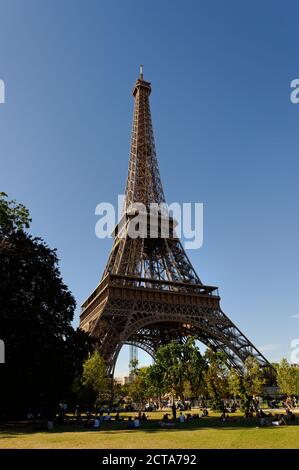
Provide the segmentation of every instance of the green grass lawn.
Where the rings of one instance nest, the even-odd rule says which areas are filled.
[[[31,424],[8,424],[0,427],[0,448],[97,448],[101,449],[128,448],[170,448],[174,449],[191,448],[291,448],[299,448],[299,418],[297,414],[296,424],[278,427],[259,427],[258,420],[254,419],[245,419],[236,412],[237,421],[233,423],[219,423],[219,414],[215,413],[206,418],[187,422],[183,424],[177,424],[175,428],[159,428],[159,421],[162,416],[161,412],[148,413],[150,418],[140,429],[127,429],[127,422],[121,423],[110,422],[103,424],[100,430],[91,430],[75,425],[55,425],[54,431],[36,431]],[[125,413],[121,414],[134,416],[134,413]]]

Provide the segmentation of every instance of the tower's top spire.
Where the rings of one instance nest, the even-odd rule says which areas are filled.
[[[151,84],[143,79],[143,65],[140,65],[140,73],[133,90],[133,95],[135,100],[134,107],[133,126],[132,133],[129,168],[126,189],[125,209],[129,208],[131,204],[138,203],[142,203],[148,208],[151,203],[155,203],[160,204],[165,202],[163,190],[157,161],[150,109],[149,98],[151,91]]]

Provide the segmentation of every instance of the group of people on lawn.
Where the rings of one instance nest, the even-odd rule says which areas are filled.
[[[286,409],[289,408],[289,409],[296,408],[298,405],[298,401],[296,397],[294,396],[290,396],[285,399],[286,400],[281,400],[281,406],[280,404],[277,400],[273,399],[274,400],[268,400],[268,407],[271,409],[279,408],[281,407]]]
[[[290,408],[286,407],[286,413],[285,415],[281,413],[273,415],[271,412],[267,413],[260,408],[255,412],[251,409],[245,411],[244,418],[259,418],[261,426],[265,426],[269,425],[276,426],[286,425],[290,422],[295,421],[295,415]],[[224,410],[219,419],[221,423],[222,422],[236,422],[236,418],[232,417],[227,414],[226,410]]]
[[[256,413],[256,417],[260,418],[260,424],[261,426],[265,426],[269,425],[276,426],[286,425],[291,422],[295,422],[295,415],[291,410],[291,409],[287,407],[286,410],[286,414],[274,414],[274,416],[271,412],[267,413],[266,413],[261,409]]]
[[[108,422],[113,420],[116,422],[121,422],[125,421],[125,417],[120,417],[119,412],[117,412],[113,419],[109,411],[108,411],[106,415],[101,411],[99,415],[97,413],[94,417],[90,412],[87,411],[86,420],[83,427],[91,429],[96,429],[100,428],[101,424],[104,422]],[[148,416],[144,413],[139,412],[133,419],[130,415],[127,420],[128,428],[140,428],[140,423],[148,420]],[[80,424],[82,423],[82,419],[78,421],[78,418],[76,423]]]
[[[202,418],[208,416],[208,412],[207,408],[204,408],[201,413],[193,413],[195,414],[187,413],[185,416],[181,411],[177,418],[177,408],[175,404],[172,407],[172,420],[169,413],[165,413],[162,419],[159,423],[161,427],[173,426],[178,423],[183,423],[190,420]],[[84,421],[84,427],[90,429],[99,429],[103,422],[115,421],[114,422],[125,422],[125,416],[121,417],[118,411],[113,418],[108,410],[106,415],[101,411],[99,415],[97,413],[94,417],[89,411],[86,415],[86,420]],[[130,416],[127,417],[127,428],[139,428],[142,422],[148,421],[148,414],[140,412],[134,417]],[[76,421],[78,425],[83,423],[81,415],[79,414]]]
[[[62,424],[75,423],[83,426],[89,429],[99,429],[104,422],[113,421],[117,423],[124,422],[129,429],[138,428],[142,425],[142,423],[148,420],[148,415],[144,412],[140,412],[134,416],[120,416],[119,411],[117,411],[113,418],[109,410],[103,411],[97,411],[93,414],[89,411],[86,412],[86,416],[82,416],[79,410],[79,406],[77,407],[73,418],[69,417],[66,413],[67,409],[66,405],[62,404],[56,417],[57,423]],[[290,424],[296,420],[295,413],[291,410],[297,405],[297,401],[293,397],[286,399],[283,403],[285,410],[285,414],[273,412],[273,408],[270,408],[267,412],[261,408],[261,403],[254,401],[244,415],[244,419],[251,418],[259,421],[260,426],[280,426]],[[183,414],[181,405],[173,403],[171,407],[172,413],[165,413],[159,423],[160,427],[172,427],[193,420],[207,417],[209,414],[205,403],[198,413],[190,413],[191,406],[185,407],[188,413]],[[240,406],[237,402],[223,404],[223,411],[219,418],[219,423],[228,423],[238,421],[237,417],[231,416],[231,413],[235,413]],[[35,416],[30,409],[27,416],[28,420],[36,421]],[[49,424],[48,422],[48,430],[53,429],[54,420]]]
[[[169,412],[164,414],[162,420],[158,423],[162,427],[169,427],[174,426],[178,423],[184,423],[185,421],[189,421],[195,419],[203,418],[208,416],[208,412],[207,408],[203,408],[201,413],[193,413],[195,414],[187,413],[185,416],[181,411],[178,417],[177,416],[177,408],[175,404],[173,404],[171,408],[172,410],[172,420],[171,420]]]

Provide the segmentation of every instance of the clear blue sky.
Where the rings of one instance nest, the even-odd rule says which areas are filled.
[[[290,80],[299,77],[298,54],[298,29],[299,6],[297,1],[143,1],[11,0],[0,0],[0,78],[6,83],[6,104],[0,106],[0,188],[29,208],[33,219],[31,232],[44,238],[50,246],[58,249],[62,274],[79,305],[99,281],[111,247],[111,240],[98,240],[94,233],[96,203],[104,201],[116,202],[117,193],[123,193],[127,171],[133,104],[131,91],[140,63],[144,64],[144,77],[152,82],[151,103],[159,163],[167,201],[199,201],[204,203],[204,246],[188,253],[202,280],[208,284],[219,285],[223,309],[271,361],[290,355],[290,340],[299,337],[299,317],[298,294],[298,128],[299,106],[290,103]],[[118,375],[126,370],[129,355],[125,352],[121,354],[117,369]]]

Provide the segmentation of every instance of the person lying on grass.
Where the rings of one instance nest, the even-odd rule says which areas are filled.
[[[287,425],[287,423],[283,415],[282,414],[278,417],[280,418],[276,421],[272,421],[272,426],[276,426]]]
[[[224,412],[223,412],[220,417],[220,419],[219,417],[220,422],[236,422],[236,418],[232,417],[231,417],[227,414]]]

